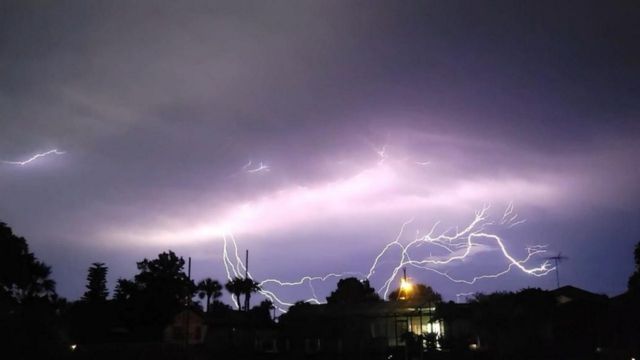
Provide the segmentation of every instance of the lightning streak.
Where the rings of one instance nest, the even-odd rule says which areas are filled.
[[[43,153],[38,153],[30,158],[24,161],[1,161],[6,164],[7,164],[23,166],[28,164],[38,159],[39,158],[44,157],[50,155],[62,155],[66,153],[64,151],[60,151],[56,149],[54,149]]]
[[[397,277],[399,270],[406,266],[410,266],[433,272],[442,276],[455,283],[474,284],[479,280],[499,277],[506,274],[515,268],[529,275],[536,276],[543,276],[554,270],[548,261],[536,267],[528,268],[525,265],[531,258],[546,251],[544,247],[539,245],[527,247],[527,256],[521,260],[517,260],[508,252],[502,238],[497,235],[484,232],[485,228],[494,224],[487,217],[488,206],[484,208],[477,212],[473,221],[462,231],[457,231],[452,235],[446,235],[447,231],[439,236],[433,236],[433,230],[428,234],[412,241],[402,248],[401,258],[379,291],[386,298],[393,280]],[[455,278],[443,271],[436,269],[438,266],[465,260],[471,253],[473,248],[480,245],[479,239],[490,240],[496,244],[502,255],[508,262],[507,268],[497,273],[480,275],[469,279],[461,279]],[[447,250],[450,256],[443,259],[430,256],[420,260],[413,260],[408,253],[410,249],[424,243],[437,245]],[[510,227],[518,223],[510,223],[518,217],[510,215],[514,208],[510,205],[504,215],[501,223]]]
[[[381,165],[385,162],[384,161],[388,158],[388,155],[386,153],[386,145],[383,145],[381,149],[374,149],[377,154],[379,158],[378,164]]]
[[[330,273],[320,276],[306,275],[296,281],[286,281],[270,278],[259,283],[262,290],[258,292],[271,301],[279,311],[284,312],[293,304],[280,298],[275,292],[274,287],[290,287],[309,286],[312,296],[306,302],[318,304],[324,303],[317,296],[314,284],[323,283],[331,279],[337,279],[347,276],[357,276],[369,280],[377,273],[381,273],[382,259],[389,256],[392,249],[398,249],[400,253],[391,270],[386,273],[383,284],[377,289],[378,293],[386,298],[392,285],[403,267],[408,266],[437,274],[455,283],[472,285],[481,280],[498,278],[516,269],[526,274],[538,277],[546,275],[554,269],[547,260],[538,266],[528,267],[527,263],[533,258],[547,250],[544,245],[534,245],[526,247],[527,255],[521,259],[516,259],[508,250],[502,238],[487,230],[492,226],[513,227],[523,222],[514,212],[513,205],[509,204],[502,217],[497,221],[492,221],[488,215],[488,205],[476,212],[472,221],[462,229],[448,229],[436,235],[436,230],[439,223],[435,223],[426,235],[418,236],[406,243],[401,240],[407,226],[415,220],[411,219],[403,223],[396,237],[384,246],[374,259],[366,275],[356,272]],[[457,278],[440,269],[444,265],[465,262],[474,252],[483,251],[487,249],[498,251],[506,262],[506,267],[502,270],[493,273],[477,275],[470,278]],[[233,234],[223,236],[223,260],[226,273],[229,280],[235,277],[244,277],[246,268],[238,254],[238,246]],[[416,250],[425,245],[431,245],[447,255],[434,255],[422,256],[416,254]],[[233,303],[237,306],[236,300],[232,298]],[[248,272],[247,277],[253,277]]]
[[[242,167],[242,170],[247,172],[248,173],[253,173],[266,172],[270,171],[271,167],[261,162],[255,167],[251,167],[252,165],[252,161],[250,161]]]
[[[460,298],[463,297],[465,298],[465,300],[472,296],[476,294],[473,292],[465,292],[463,293],[459,293],[455,295],[456,297],[456,302],[460,303]]]

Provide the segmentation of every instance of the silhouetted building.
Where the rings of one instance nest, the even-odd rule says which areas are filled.
[[[428,333],[434,339],[444,334],[443,323],[434,319],[435,304],[422,304],[409,301],[395,301],[393,302],[372,302],[348,305],[307,305],[294,309],[283,317],[280,324],[286,350],[299,355],[313,355],[325,358],[339,357],[356,358],[382,355],[395,351],[419,351],[427,346]]]
[[[164,341],[168,343],[197,344],[202,344],[204,341],[208,326],[201,311],[190,309],[185,309],[176,315],[168,326],[164,329]]]
[[[640,359],[640,293],[627,292],[612,298],[611,298],[608,310],[606,329],[609,336],[604,350],[611,358],[630,359]]]
[[[607,301],[607,296],[590,292],[570,285],[568,285],[555,289],[550,292],[555,296],[556,300],[559,304],[563,304],[568,303],[572,301],[577,301],[599,303],[603,303]]]

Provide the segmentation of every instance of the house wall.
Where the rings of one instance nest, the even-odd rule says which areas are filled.
[[[171,324],[165,328],[164,337],[165,342],[172,343],[185,343],[187,334],[189,338],[188,341],[189,344],[199,344],[203,343],[206,334],[207,328],[201,316],[193,312],[182,312],[176,316]]]

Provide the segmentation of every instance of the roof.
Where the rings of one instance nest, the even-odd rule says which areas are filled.
[[[201,311],[194,309],[184,309],[174,316],[171,322],[168,326],[181,325],[187,322],[187,321],[202,322],[204,321],[204,317]]]
[[[586,290],[582,289],[569,285],[567,285],[556,289],[552,291],[553,295],[557,298],[560,303],[564,303],[577,300],[582,301],[603,301],[607,300],[607,296],[590,292]]]
[[[356,316],[369,317],[375,317],[413,315],[420,313],[428,313],[435,310],[435,304],[413,302],[409,301],[381,301],[377,302],[368,302],[356,304],[334,305],[330,304],[312,305],[300,307],[289,313],[290,316],[295,317],[317,316],[334,317]]]

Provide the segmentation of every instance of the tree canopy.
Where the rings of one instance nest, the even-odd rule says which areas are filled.
[[[108,270],[104,263],[97,263],[93,263],[88,270],[86,290],[82,298],[84,301],[91,302],[97,302],[106,301],[108,296],[107,284],[106,277]]]
[[[51,270],[49,266],[38,260],[34,254],[29,251],[28,245],[25,239],[14,234],[11,228],[4,223],[0,222],[0,298],[4,301],[19,303],[29,299],[38,298],[54,299],[56,295],[55,290],[55,282],[50,278]]]
[[[206,298],[206,310],[208,313],[212,298],[215,302],[222,294],[222,285],[217,281],[210,278],[207,278],[200,281],[197,285],[198,295],[200,299]]]
[[[148,339],[158,339],[167,323],[186,305],[187,301],[193,297],[196,287],[184,271],[185,260],[170,251],[159,254],[157,258],[152,260],[145,259],[137,263],[138,273],[133,280],[119,279],[116,288],[115,299],[120,305],[124,320],[129,326],[142,337]]]
[[[365,302],[371,302],[380,301],[380,297],[370,285],[369,280],[360,280],[354,277],[349,277],[351,278],[340,279],[337,285],[337,289],[330,294],[327,298],[328,304],[355,304]]]
[[[239,308],[249,311],[250,302],[250,298],[251,294],[256,292],[260,290],[259,283],[254,280],[250,278],[235,277],[226,283],[225,286],[226,290],[232,294],[235,298]],[[240,301],[240,295],[245,295],[244,307]]]
[[[58,318],[59,310],[65,302],[56,296],[55,283],[51,278],[51,270],[49,266],[39,260],[30,250],[25,238],[15,235],[10,227],[4,223],[0,222],[0,336],[3,346],[2,353],[12,355],[18,358],[56,358],[63,349],[63,343],[61,327]]]

